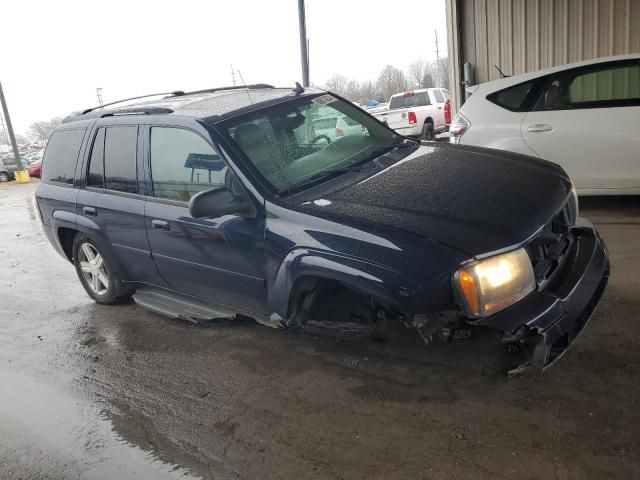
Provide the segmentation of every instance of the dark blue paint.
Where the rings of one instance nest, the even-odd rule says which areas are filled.
[[[133,115],[66,122],[61,128],[85,127],[88,131],[79,156],[74,187],[42,182],[36,194],[47,237],[63,255],[58,229],[73,229],[91,236],[114,265],[120,277],[136,287],[171,290],[263,318],[289,315],[290,296],[297,282],[309,276],[333,279],[372,296],[407,316],[453,310],[461,313],[452,293],[452,274],[466,261],[474,257],[525,245],[569,198],[570,182],[560,167],[544,161],[493,150],[436,144],[386,156],[372,171],[344,175],[290,198],[279,198],[265,190],[229,144],[219,134],[215,122],[182,115]],[[242,183],[258,214],[250,219],[233,214],[213,219],[191,219],[186,203],[153,199],[149,160],[149,129],[152,124],[188,128],[208,139]],[[575,262],[571,294],[549,306],[553,293],[536,293],[511,308],[477,322],[510,332],[524,324],[548,328],[563,315],[578,316],[587,309],[608,269],[604,247],[591,224],[582,223],[573,228],[578,244],[591,237],[591,255]],[[84,187],[91,140],[99,126],[140,125],[137,166],[140,196]],[[96,209],[88,215],[85,207]]]

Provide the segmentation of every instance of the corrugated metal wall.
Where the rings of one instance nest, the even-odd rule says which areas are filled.
[[[469,62],[474,66],[475,84],[499,78],[495,64],[507,75],[518,74],[577,61],[620,54],[640,52],[640,0],[457,0],[457,10],[461,52],[460,63]]]

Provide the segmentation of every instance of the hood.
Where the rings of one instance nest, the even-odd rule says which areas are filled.
[[[358,223],[364,221],[430,238],[467,254],[475,256],[519,244],[527,240],[559,210],[567,198],[571,184],[565,172],[556,164],[514,153],[476,147],[442,144],[433,146],[422,146],[405,158],[355,184],[302,205],[303,210],[314,215]]]

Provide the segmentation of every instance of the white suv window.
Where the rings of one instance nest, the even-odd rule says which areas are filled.
[[[569,72],[555,76],[545,89],[538,103],[538,110],[553,110],[610,107],[633,105],[640,105],[640,63],[636,62],[632,64],[620,64],[609,67],[593,67],[576,72]]]

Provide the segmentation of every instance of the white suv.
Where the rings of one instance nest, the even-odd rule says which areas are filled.
[[[450,130],[451,142],[489,147],[537,156],[561,165],[571,176],[580,195],[625,194],[640,195],[640,53],[594,60],[501,79],[479,85],[452,122]]]

